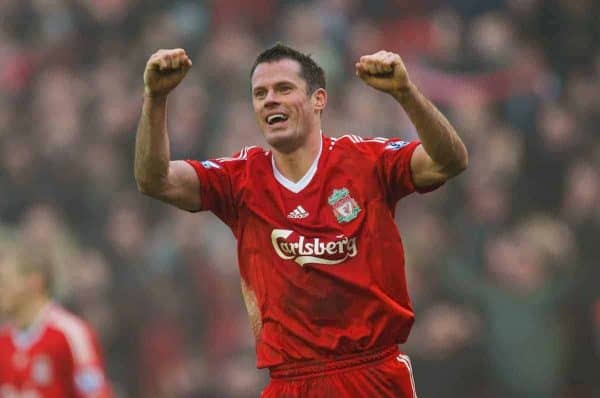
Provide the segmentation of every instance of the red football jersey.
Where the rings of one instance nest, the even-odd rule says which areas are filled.
[[[256,338],[258,367],[270,367],[294,361],[330,358],[335,356],[405,342],[413,323],[413,311],[406,287],[403,247],[394,218],[395,204],[400,198],[415,191],[410,172],[410,159],[418,143],[382,138],[365,139],[351,134],[338,138],[323,137],[319,155],[303,178],[295,183],[282,176],[275,167],[271,152],[257,147],[244,148],[236,157],[202,161],[187,161],[194,167],[200,180],[202,209],[212,211],[231,228],[238,242],[238,259],[242,282],[242,290]]]
[[[97,342],[89,327],[81,320],[55,304],[51,303],[46,305],[30,328],[25,331],[16,331],[11,325],[0,329],[0,398],[108,398],[112,396],[105,376]]]

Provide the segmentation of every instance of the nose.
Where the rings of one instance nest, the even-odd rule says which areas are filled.
[[[269,90],[266,95],[264,102],[264,106],[268,108],[279,104],[278,97],[274,90]]]

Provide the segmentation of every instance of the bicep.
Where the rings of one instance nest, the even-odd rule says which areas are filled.
[[[164,188],[157,197],[160,200],[185,210],[192,211],[198,211],[201,207],[200,183],[196,172],[192,166],[185,161],[179,160],[175,161],[170,161],[167,182]]]
[[[423,189],[442,184],[450,178],[447,172],[445,172],[444,168],[432,160],[421,144],[414,151],[411,158],[410,165],[411,176],[414,184],[417,189]]]

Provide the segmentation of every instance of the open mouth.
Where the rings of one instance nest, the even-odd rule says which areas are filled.
[[[275,125],[282,123],[288,120],[288,115],[286,115],[282,113],[278,113],[267,116],[265,120],[266,120],[267,124],[272,126]]]

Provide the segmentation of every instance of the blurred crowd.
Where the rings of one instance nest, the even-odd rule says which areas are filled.
[[[418,316],[405,350],[412,358],[419,397],[512,398],[600,398],[600,141],[597,130],[600,122],[600,3],[593,0],[313,0],[206,0],[2,0],[0,6],[0,236],[16,233],[28,243],[52,248],[58,267],[57,299],[93,324],[102,340],[111,380],[119,397],[194,398],[199,397],[256,398],[268,379],[265,371],[255,370],[254,342],[240,292],[233,235],[212,215],[181,212],[138,194],[133,177],[134,138],[143,94],[142,72],[147,58],[159,48],[185,47],[195,66],[168,101],[172,158],[197,159],[230,155],[249,143],[264,145],[251,108],[249,70],[258,52],[279,40],[310,54],[325,68],[330,102],[324,114],[324,133],[333,137],[349,132],[366,136],[416,138],[415,130],[394,100],[367,87],[354,76],[354,62],[362,55],[385,49],[401,54],[415,83],[450,119],[470,150],[470,169],[431,195],[414,195],[400,202],[396,219],[405,242],[410,293]]]

